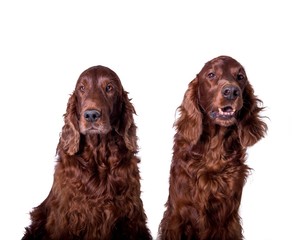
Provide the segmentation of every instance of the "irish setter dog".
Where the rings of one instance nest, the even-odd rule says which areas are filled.
[[[159,238],[163,240],[237,240],[243,239],[239,211],[243,187],[250,168],[245,163],[247,147],[252,146],[265,135],[267,127],[258,114],[264,109],[259,106],[261,102],[254,94],[253,89],[248,80],[244,68],[237,61],[230,57],[221,56],[207,62],[195,79],[189,85],[179,110],[180,115],[175,124],[176,132],[174,139],[173,155],[170,173],[170,180],[169,195],[164,215],[159,228]]]
[[[81,74],[77,82],[75,90],[69,99],[64,120],[65,121],[57,148],[57,163],[55,169],[53,186],[47,198],[31,212],[32,223],[27,229],[23,239],[54,240],[62,239],[66,240],[73,239],[79,239],[92,240],[97,239],[106,240],[129,239],[133,240],[140,239],[152,239],[149,230],[146,225],[146,217],[140,195],[140,178],[138,166],[140,159],[136,156],[137,150],[137,144],[136,127],[133,117],[135,110],[122,86],[118,76],[109,68],[101,66],[96,66],[88,69]]]

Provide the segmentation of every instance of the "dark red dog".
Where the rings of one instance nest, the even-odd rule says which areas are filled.
[[[138,167],[139,160],[135,155],[137,151],[137,145],[136,128],[133,117],[135,111],[127,96],[116,73],[108,68],[101,66],[97,66],[88,69],[81,74],[77,82],[75,90],[69,100],[65,117],[65,122],[57,148],[58,161],[55,170],[53,186],[48,196],[41,205],[35,208],[31,214],[32,224],[27,228],[23,239],[54,240],[82,239],[89,240],[99,239],[104,240],[131,239],[132,240],[143,239],[147,240],[152,238],[146,225],[146,217],[140,197],[140,179]]]
[[[173,157],[170,174],[169,198],[166,204],[166,210],[159,229],[159,238],[163,240],[242,240],[242,228],[240,222],[239,209],[243,188],[249,169],[245,163],[247,147],[254,144],[263,137],[267,129],[266,125],[261,119],[259,114],[263,108],[257,106],[261,101],[255,97],[252,87],[248,81],[244,68],[236,60],[226,56],[220,56],[206,63],[202,70],[190,84],[179,109],[181,115],[175,124],[177,131],[174,138]]]

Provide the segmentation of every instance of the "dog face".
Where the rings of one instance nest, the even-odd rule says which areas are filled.
[[[236,123],[238,114],[243,106],[243,92],[247,83],[247,75],[242,65],[232,58],[223,56],[221,56],[206,63],[205,65],[198,75],[198,85],[199,105],[214,123],[226,127]]]
[[[122,87],[118,76],[110,69],[98,66],[89,69],[82,73],[77,82],[75,92],[77,99],[78,108],[77,111],[79,122],[80,133],[85,134],[107,134],[112,129],[112,125],[116,115],[120,110],[121,103],[120,100],[122,96]]]

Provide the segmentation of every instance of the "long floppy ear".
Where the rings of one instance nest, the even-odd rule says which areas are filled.
[[[243,95],[243,99],[244,103],[239,116],[238,129],[240,141],[242,146],[245,147],[252,146],[263,137],[266,133],[267,129],[267,125],[260,119],[262,118],[259,114],[265,107],[259,107],[259,104],[262,104],[262,101],[257,98],[254,94],[254,91],[249,82],[244,90]]]
[[[186,141],[192,144],[196,144],[200,137],[202,133],[202,114],[200,110],[199,103],[199,83],[196,77],[192,82],[190,82],[187,90],[185,93],[183,101],[179,108],[180,116],[175,123],[176,131],[177,129],[177,134],[181,135]]]
[[[65,152],[69,155],[74,155],[79,149],[80,135],[77,117],[76,106],[76,97],[74,93],[70,96],[67,106],[66,114],[64,116],[64,121],[65,123],[62,129],[61,135],[60,138],[60,145]]]
[[[130,150],[136,152],[137,150],[137,141],[136,130],[136,126],[134,122],[133,114],[136,114],[135,110],[132,104],[128,98],[128,94],[126,91],[122,90],[121,105],[121,113],[118,120],[118,123],[115,130],[118,134],[123,137],[126,147]]]

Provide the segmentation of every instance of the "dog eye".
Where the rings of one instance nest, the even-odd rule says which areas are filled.
[[[237,76],[237,80],[243,80],[245,78],[243,74],[238,74]]]
[[[106,89],[105,89],[107,93],[112,91],[113,89],[113,88],[112,84],[108,84],[106,87]]]
[[[207,76],[209,79],[213,79],[215,77],[215,73],[211,72],[210,73],[209,72]]]
[[[85,86],[83,85],[82,84],[79,88],[79,89],[81,92],[85,92]]]

